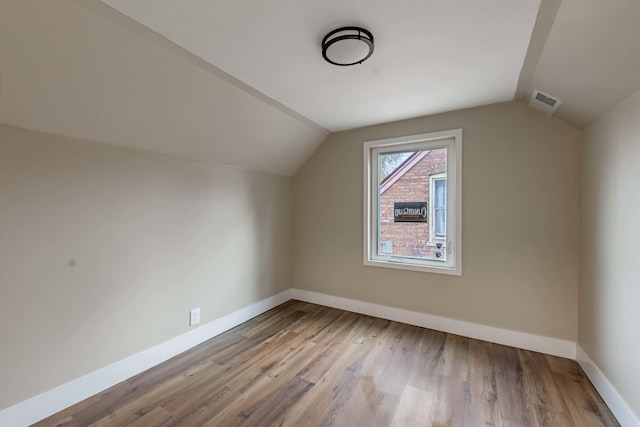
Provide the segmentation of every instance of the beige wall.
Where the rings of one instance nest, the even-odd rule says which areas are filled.
[[[365,128],[332,135],[294,177],[294,287],[514,330],[571,340],[577,340],[578,312],[578,271],[580,163],[580,130],[564,122],[538,113],[522,103],[504,103],[490,106]],[[362,255],[363,188],[362,177],[362,142],[368,140],[445,130],[463,128],[463,276],[459,277],[363,266]]]
[[[636,415],[640,415],[640,370],[637,365],[640,358],[640,345],[638,330],[640,323],[640,225],[640,92],[637,92],[591,125],[584,131],[580,284],[580,317],[579,340],[580,344],[630,406]]]
[[[291,179],[203,164],[162,155],[0,126],[0,379],[0,408],[6,407],[188,331],[188,309],[201,306],[203,324],[290,287],[292,232]]]

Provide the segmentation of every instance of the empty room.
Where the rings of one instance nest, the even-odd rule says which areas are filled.
[[[394,427],[640,426],[640,104],[640,2],[633,0],[403,0],[392,1],[48,0],[0,0],[0,426],[333,426]]]

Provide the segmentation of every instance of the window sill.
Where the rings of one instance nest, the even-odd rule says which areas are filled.
[[[377,260],[365,260],[363,264],[366,266],[375,267],[399,269],[403,270],[414,271],[438,274],[462,276],[462,272],[460,266],[454,267],[442,267],[422,265],[399,261]]]

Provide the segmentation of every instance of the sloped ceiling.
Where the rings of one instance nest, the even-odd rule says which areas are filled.
[[[392,2],[377,0],[283,0],[276,2],[202,0],[6,0],[0,2],[0,123],[57,134],[137,148],[281,175],[292,175],[331,131],[516,99],[526,102],[534,87],[563,99],[556,116],[582,127],[640,88],[640,59],[635,45],[640,38],[640,3],[635,0],[483,0],[404,0]],[[374,56],[362,65],[346,68],[327,65],[320,56],[320,40],[329,29],[348,24],[362,25],[372,30],[377,41]]]
[[[398,1],[374,0],[281,0],[277,2],[239,0],[235,1],[213,0],[102,0],[110,5],[205,60],[331,131],[335,131],[497,102],[512,100],[540,4],[540,0],[402,0]],[[373,56],[361,65],[349,67],[336,67],[325,62],[321,55],[321,39],[329,31],[342,25],[361,25],[373,32],[376,47]]]
[[[19,127],[170,154],[186,158],[231,165],[246,169],[290,176],[327,136],[328,131],[247,86],[97,1],[46,0],[8,0],[0,2],[0,122]]]
[[[520,100],[527,101],[535,88],[559,98],[563,101],[554,115],[582,128],[640,89],[640,50],[638,46],[640,39],[640,0],[562,0],[531,80]]]

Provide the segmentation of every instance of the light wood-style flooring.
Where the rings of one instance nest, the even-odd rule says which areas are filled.
[[[432,426],[618,426],[616,420],[575,361],[545,355],[298,301],[289,301],[193,349],[40,422],[37,426],[314,426]]]

